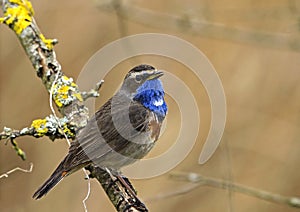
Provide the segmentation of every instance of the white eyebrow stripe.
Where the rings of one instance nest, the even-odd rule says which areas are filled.
[[[136,77],[136,75],[144,75],[145,73],[149,73],[149,71],[153,72],[153,73],[158,70],[156,69],[151,70],[153,69],[149,70],[144,70],[140,72],[138,72],[132,73],[132,77]]]

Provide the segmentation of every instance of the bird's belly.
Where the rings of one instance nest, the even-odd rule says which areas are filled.
[[[119,170],[121,167],[129,165],[141,159],[149,153],[149,152],[153,147],[155,143],[149,136],[147,139],[143,138],[143,143],[140,142],[142,138],[137,138],[130,142],[120,150],[115,150],[113,149],[105,155],[101,157],[99,162],[99,166],[104,167],[111,168],[117,170]]]

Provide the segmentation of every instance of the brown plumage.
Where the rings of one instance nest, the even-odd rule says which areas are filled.
[[[138,67],[137,71],[131,70],[126,76],[123,84],[120,90],[99,109],[96,113],[89,121],[87,125],[78,134],[75,141],[73,141],[69,149],[69,152],[46,182],[34,193],[33,198],[38,199],[46,194],[59,182],[65,177],[82,168],[92,163],[97,166],[111,170],[112,173],[118,173],[121,167],[128,165],[145,156],[152,148],[159,135],[162,122],[164,118],[163,114],[159,113],[152,109],[143,102],[133,98],[136,91],[140,84],[144,83],[148,80],[158,79],[162,74],[152,67],[147,66]],[[133,86],[133,81],[137,76],[142,77],[142,81],[136,82]]]

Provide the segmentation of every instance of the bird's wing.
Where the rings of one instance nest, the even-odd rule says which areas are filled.
[[[143,133],[147,133],[149,130],[149,119],[155,115],[138,102],[132,101],[127,105],[117,99],[113,101],[113,107],[112,104],[112,99],[105,103],[93,117],[89,121],[85,128],[80,131],[75,142],[73,142],[70,148],[67,161],[69,168],[76,167],[82,164],[87,164],[93,160],[97,160],[102,157],[114,151],[121,153],[132,140]]]

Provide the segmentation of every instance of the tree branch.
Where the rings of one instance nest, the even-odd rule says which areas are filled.
[[[89,167],[85,168],[91,172],[90,178],[96,178],[100,183],[103,188],[117,210],[118,211],[126,211],[135,212],[133,211],[147,212],[148,210],[144,204],[136,197],[136,192],[127,178],[125,178],[125,180],[135,193],[135,195],[134,195],[128,190],[124,187],[124,185],[108,172],[98,167],[90,166]],[[104,176],[107,180],[105,181],[101,180]]]
[[[200,186],[208,186],[216,188],[225,189],[229,189],[233,191],[241,193],[261,199],[271,202],[279,204],[283,204],[294,207],[300,208],[300,198],[296,197],[289,197],[276,194],[262,190],[257,189],[234,183],[227,181],[222,180],[203,176],[195,173],[172,173],[171,176],[174,179],[182,181],[191,182],[195,184],[195,186],[191,187],[190,190],[194,190],[196,188]],[[185,189],[183,192],[176,192],[176,194],[188,193],[186,192],[190,191]]]
[[[286,49],[294,51],[300,51],[300,39],[297,33],[293,34],[289,33],[280,33],[255,30],[255,29],[240,27],[233,27],[222,23],[214,22],[204,19],[198,19],[187,13],[180,15],[175,15],[168,13],[162,13],[136,6],[129,1],[121,0],[109,0],[103,1],[97,0],[97,7],[103,11],[110,12],[116,11],[118,15],[124,20],[128,20],[148,26],[166,30],[166,29],[198,35],[211,38],[229,40],[237,42],[247,43],[274,48],[282,49]]]
[[[34,11],[31,3],[27,0],[2,0],[2,6],[4,17],[0,19],[0,23],[4,23],[12,29],[18,37],[38,76],[42,81],[62,116],[64,117],[60,119],[51,115],[43,119],[34,120],[30,126],[21,130],[14,130],[10,128],[4,128],[4,130],[0,135],[0,139],[11,139],[13,145],[19,155],[25,159],[25,154],[17,145],[14,139],[21,136],[28,135],[36,137],[48,136],[53,140],[57,138],[62,138],[63,135],[70,138],[75,138],[76,132],[85,126],[89,117],[88,112],[88,108],[84,106],[83,101],[88,98],[99,96],[98,91],[100,89],[102,82],[99,82],[94,89],[88,92],[80,92],[78,86],[74,83],[72,78],[67,77],[61,70],[61,66],[57,59],[53,48],[57,41],[56,39],[46,39],[39,29],[33,17]],[[88,170],[90,170],[92,176],[98,180],[106,192],[111,201],[118,211],[147,211],[146,207],[121,184],[118,184],[109,173],[102,169],[90,166]]]

